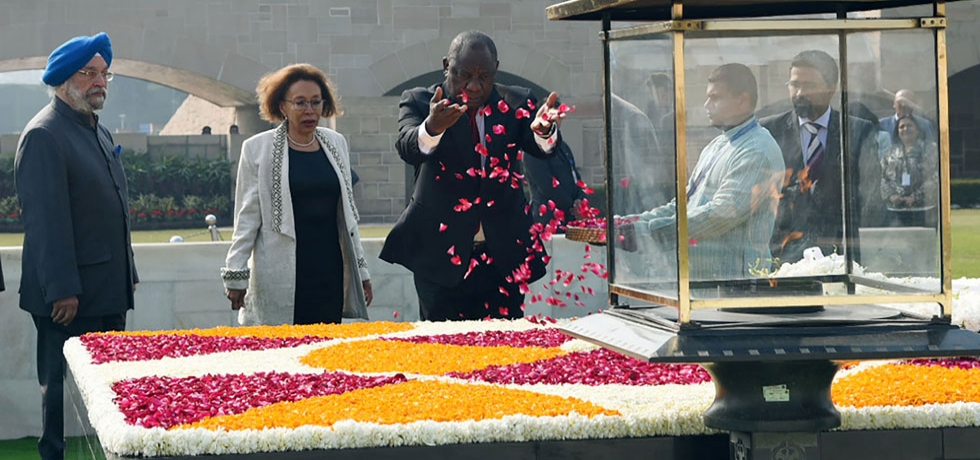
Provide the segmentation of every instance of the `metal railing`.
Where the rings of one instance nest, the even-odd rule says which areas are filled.
[[[205,230],[185,236],[175,235],[170,238],[169,243],[181,243],[185,241],[185,239],[194,237],[205,234],[210,234],[210,238],[212,242],[218,241],[222,241],[222,238],[216,224],[218,220],[214,214],[209,214],[205,216],[205,223],[209,227]]]

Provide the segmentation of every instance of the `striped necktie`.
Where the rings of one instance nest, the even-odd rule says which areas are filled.
[[[824,145],[820,140],[819,133],[824,127],[817,123],[808,121],[802,125],[811,135],[810,140],[807,146],[805,160],[808,171],[808,176],[811,180],[815,180],[819,179],[820,169],[822,162],[822,158],[824,151]]]

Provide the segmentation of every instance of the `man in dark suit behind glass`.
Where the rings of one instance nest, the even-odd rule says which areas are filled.
[[[769,130],[781,148],[786,168],[786,172],[771,244],[772,255],[782,263],[801,261],[805,249],[818,246],[824,254],[840,253],[844,237],[841,184],[842,178],[841,113],[831,107],[831,101],[836,93],[839,74],[837,63],[829,54],[814,49],[799,53],[792,61],[787,86],[794,110],[762,119],[760,123]],[[848,205],[856,227],[880,226],[883,205],[880,194],[881,168],[878,160],[876,132],[871,122],[848,115],[847,128],[850,149],[844,157],[850,173],[849,188],[857,199]],[[859,249],[852,240],[851,250]]]
[[[557,130],[563,115],[556,106],[557,93],[539,103],[527,88],[494,84],[499,63],[495,44],[489,36],[474,30],[456,35],[443,62],[445,81],[426,88],[405,90],[400,101],[399,134],[396,147],[402,160],[415,168],[416,182],[409,204],[389,234],[380,256],[382,260],[403,265],[413,272],[422,320],[436,321],[523,317],[523,302],[528,283],[541,278],[545,272],[545,252],[539,237],[531,232],[532,220],[517,166],[524,155],[548,157],[562,140]]]
[[[531,213],[535,222],[546,226],[553,222],[557,223],[554,233],[564,233],[562,225],[574,220],[582,218],[579,208],[583,199],[590,199],[590,207],[600,206],[595,199],[588,197],[580,185],[581,177],[575,163],[574,156],[569,146],[563,141],[558,146],[552,155],[544,159],[525,155],[523,163],[531,204]],[[563,219],[556,219],[560,215]]]

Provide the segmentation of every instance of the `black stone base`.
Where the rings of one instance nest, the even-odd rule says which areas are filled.
[[[192,456],[154,457],[154,460],[310,460],[318,459],[341,460],[488,460],[569,460],[573,459],[594,460],[650,459],[663,460],[722,460],[728,458],[728,434],[720,434],[708,436],[696,436],[555,441],[479,444],[464,444],[437,446],[422,446],[325,450],[214,456]],[[135,460],[137,457],[123,457],[106,454],[106,460]]]
[[[327,450],[218,456],[185,456],[155,457],[155,460],[308,460],[320,459],[341,460],[412,460],[421,459],[444,460],[497,460],[501,459],[532,460],[613,460],[636,459],[677,460],[717,460],[736,459],[729,434],[722,434],[698,436],[506,443]],[[803,434],[802,449],[795,449],[789,444],[759,444],[755,452],[771,454],[766,457],[740,457],[746,460],[770,459],[825,460],[980,460],[980,428],[938,428],[934,429],[903,430],[839,431]],[[807,457],[773,457],[773,453],[791,453],[803,452]],[[131,460],[136,458],[107,455],[107,460]],[[814,449],[812,440],[815,436],[818,449]],[[767,433],[754,433],[757,439]],[[742,450],[746,456],[753,452]]]
[[[716,391],[715,401],[704,414],[704,424],[709,427],[724,430],[742,432],[815,432],[825,431],[839,426],[841,420],[831,398],[831,385],[838,366],[829,360],[754,362],[729,362],[707,363],[701,364],[712,376]]]
[[[729,457],[734,460],[769,460],[773,459],[812,460],[934,460],[961,460],[980,459],[980,428],[941,428],[937,429],[827,432],[819,433],[730,433]]]

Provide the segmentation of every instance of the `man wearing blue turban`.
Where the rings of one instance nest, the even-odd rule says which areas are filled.
[[[17,193],[21,204],[25,234],[20,291],[20,307],[31,314],[37,331],[37,372],[42,394],[42,432],[38,447],[42,460],[64,460],[64,429],[63,386],[65,366],[62,348],[68,338],[90,332],[124,329],[127,311],[134,306],[133,290],[138,282],[130,238],[127,184],[119,154],[109,131],[99,123],[98,112],[105,102],[113,53],[108,34],[72,38],[50,54],[42,80],[51,87],[54,97],[26,126],[20,138],[15,160]]]

